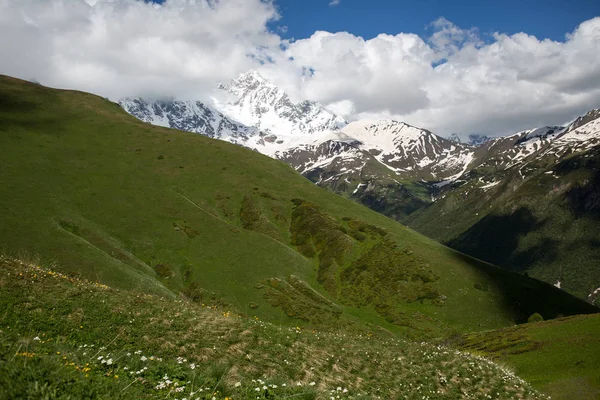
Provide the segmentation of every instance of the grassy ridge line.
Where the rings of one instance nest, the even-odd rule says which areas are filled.
[[[539,322],[493,331],[463,335],[457,342],[458,348],[480,354],[510,366],[537,389],[549,394],[554,399],[572,399],[591,400],[600,398],[600,327],[600,314],[594,314],[562,318],[550,321]]]
[[[283,163],[235,145],[194,134],[150,126],[125,113],[118,105],[86,93],[54,90],[3,76],[0,80],[0,137],[3,153],[0,159],[0,177],[6,196],[0,196],[0,241],[6,250],[38,255],[44,260],[56,260],[63,270],[119,288],[133,288],[165,296],[182,291],[198,297],[218,298],[243,312],[256,314],[261,319],[288,325],[308,325],[300,318],[289,316],[282,305],[272,306],[282,298],[294,299],[299,290],[265,295],[262,286],[276,278],[286,281],[293,275],[343,309],[340,320],[328,320],[325,324],[368,323],[383,326],[397,333],[405,333],[411,321],[423,322],[414,335],[433,337],[450,333],[496,328],[513,324],[538,311],[547,318],[562,314],[593,312],[594,308],[539,282],[496,269],[453,251],[373,211],[314,186]],[[310,225],[299,229],[311,238],[292,243],[293,198],[316,207],[314,214],[331,229],[324,232],[308,232]],[[378,253],[385,262],[386,271],[364,257],[381,239],[365,240],[350,225],[350,220],[386,231],[386,246]],[[403,264],[395,264],[385,257],[385,249],[401,254],[406,263],[433,273],[402,273]],[[330,257],[336,250],[330,243],[335,236],[353,245],[344,260]],[[380,281],[402,301],[392,302],[376,297]],[[299,253],[299,244],[320,252],[310,257]],[[407,280],[386,283],[389,271]],[[361,287],[368,287],[373,299],[359,297]],[[300,300],[312,301],[309,294]]]
[[[545,398],[508,370],[482,358],[424,343],[412,343],[364,331],[325,332],[296,328],[283,328],[255,319],[248,320],[222,308],[179,301],[131,291],[117,289],[67,276],[36,265],[0,256],[0,309],[5,310],[0,319],[0,399],[29,398],[61,399],[72,398],[151,399],[155,398],[194,399],[283,399],[288,398],[311,399],[424,399],[540,399]]]

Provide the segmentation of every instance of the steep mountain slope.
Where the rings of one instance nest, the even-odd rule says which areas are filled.
[[[244,125],[228,118],[212,107],[198,101],[160,101],[148,102],[139,98],[124,98],[119,101],[119,105],[129,113],[141,120],[158,126],[169,127],[185,131],[199,133],[212,138],[224,140],[241,145],[245,145],[252,138],[265,136],[266,135],[255,128]]]
[[[235,96],[233,101],[220,104],[220,108],[227,114],[249,126],[254,126],[277,137],[277,140],[283,140],[288,148],[293,138],[314,136],[339,129],[347,124],[345,120],[331,112],[317,102],[305,101],[297,104],[293,103],[285,92],[265,79],[257,71],[250,71],[233,80],[228,84],[222,84],[218,87]]]
[[[321,166],[329,164],[332,160],[324,159],[327,155],[315,151],[322,142],[338,142],[346,144],[350,153],[361,151],[365,154],[364,158],[371,156],[382,165],[394,173],[398,179],[413,179],[440,180],[449,179],[464,172],[472,160],[472,151],[469,147],[446,140],[426,130],[414,127],[404,123],[391,120],[379,120],[377,121],[359,121],[351,123],[340,131],[320,138],[311,148],[305,146],[302,150],[307,150],[311,153],[316,153],[314,157],[306,160],[288,159],[285,154],[277,154],[278,158],[288,162],[297,169],[306,172]],[[343,153],[336,149],[332,149],[332,155],[336,156]],[[351,154],[350,158],[354,158],[356,154]],[[297,149],[290,149],[291,153]]]
[[[418,234],[377,213],[313,185],[283,163],[244,148],[200,135],[148,125],[126,114],[118,105],[88,94],[54,90],[3,76],[0,80],[0,137],[4,154],[0,162],[0,176],[6,196],[0,197],[0,206],[7,211],[0,216],[0,237],[4,251],[25,252],[59,264],[64,271],[118,287],[134,288],[167,296],[180,293],[198,301],[222,302],[239,311],[284,324],[343,327],[376,324],[408,337],[423,338],[476,329],[489,329],[524,321],[536,311],[546,318],[594,311],[598,309],[539,281],[499,269],[464,256]]]
[[[597,144],[600,133],[600,123],[596,109],[567,128],[552,127],[528,131],[510,137],[493,140],[484,146],[488,154],[496,154],[467,173],[454,185],[446,187],[434,204],[410,216],[406,221],[411,227],[467,253],[502,266],[530,274],[592,301],[596,300],[598,293],[593,294],[600,285],[600,273],[596,261],[600,255],[600,231],[597,227],[598,203],[598,173],[600,166],[600,149]]]

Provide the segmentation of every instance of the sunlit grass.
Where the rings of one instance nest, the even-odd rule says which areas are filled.
[[[368,331],[322,331],[297,327],[282,327],[253,318],[248,319],[227,309],[207,304],[197,304],[113,288],[61,274],[36,265],[3,257],[0,261],[0,305],[5,312],[0,319],[0,383],[7,398],[97,398],[258,399],[290,398],[311,399],[329,398],[340,399],[394,398],[417,399],[483,399],[545,398],[509,370],[480,357],[434,345],[406,341]]]

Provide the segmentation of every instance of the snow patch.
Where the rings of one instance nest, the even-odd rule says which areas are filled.
[[[560,289],[561,289],[561,281],[559,280],[553,285],[556,287]]]

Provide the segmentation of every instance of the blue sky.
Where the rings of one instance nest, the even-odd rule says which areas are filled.
[[[483,39],[495,32],[511,34],[522,32],[534,35],[540,39],[547,38],[563,42],[566,33],[571,32],[582,22],[600,14],[600,0],[458,0],[340,0],[336,6],[329,6],[330,0],[276,0],[276,4],[282,17],[272,27],[287,26],[287,32],[280,33],[282,37],[299,39],[308,37],[318,29],[332,32],[345,31],[368,39],[376,36],[380,33],[395,34],[402,32],[427,36],[429,24],[440,17],[444,17],[463,29],[478,28]]]

